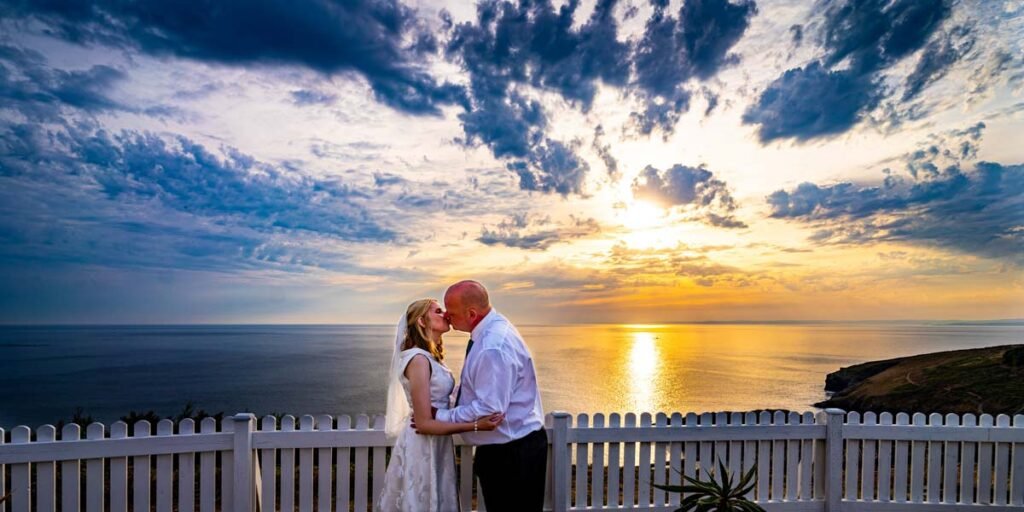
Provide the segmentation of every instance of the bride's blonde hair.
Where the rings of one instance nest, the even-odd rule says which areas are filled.
[[[419,348],[428,352],[439,362],[443,362],[444,358],[443,344],[440,336],[436,343],[430,339],[424,326],[420,324],[419,320],[425,319],[430,310],[432,304],[437,301],[433,299],[421,299],[410,304],[407,309],[406,316],[406,337],[403,343],[402,350],[407,350],[413,348]]]

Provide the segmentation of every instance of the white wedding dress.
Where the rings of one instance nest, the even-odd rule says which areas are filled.
[[[453,438],[449,435],[420,435],[411,428],[409,414],[404,419],[405,426],[398,433],[387,469],[382,492],[377,510],[381,512],[455,512],[460,510],[456,482]],[[404,369],[415,355],[424,355],[431,364],[430,397],[432,406],[441,409],[448,409],[455,380],[450,370],[431,356],[429,352],[416,348],[398,353],[398,369],[401,373],[400,381],[411,411],[411,394],[408,380],[404,375]]]

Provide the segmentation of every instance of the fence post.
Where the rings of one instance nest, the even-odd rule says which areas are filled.
[[[843,449],[844,451],[843,426],[845,411],[838,409],[831,408],[825,410],[827,417],[826,427],[825,488],[825,512],[841,512],[842,503]]]
[[[234,476],[233,482],[234,488],[234,512],[254,512],[253,506],[254,486],[254,463],[252,443],[252,437],[255,421],[255,415],[251,413],[240,413],[233,416],[234,424],[233,464]]]
[[[570,485],[569,478],[571,461],[569,456],[568,435],[570,416],[567,412],[557,411],[552,413],[553,424],[552,433],[552,480],[553,512],[564,512],[568,510]]]

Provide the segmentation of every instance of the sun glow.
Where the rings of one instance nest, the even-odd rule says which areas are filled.
[[[620,219],[624,227],[631,230],[645,230],[660,227],[663,225],[667,213],[661,207],[645,201],[639,200],[631,203],[621,213]]]
[[[659,206],[642,200],[630,202],[627,207],[621,211],[617,217],[626,231],[621,239],[632,247],[641,248],[653,248],[671,246],[676,244],[675,229],[670,225],[668,212]]]

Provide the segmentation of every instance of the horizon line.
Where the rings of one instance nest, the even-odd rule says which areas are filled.
[[[658,326],[681,325],[775,325],[824,324],[906,324],[917,323],[941,325],[991,325],[1024,326],[1024,318],[999,318],[982,320],[946,319],[881,319],[847,320],[719,320],[651,322],[564,322],[560,323],[544,322],[539,323],[523,322],[518,325],[529,326],[599,325],[620,326]],[[42,323],[8,323],[0,322],[0,327],[174,327],[207,326],[212,327],[225,326],[351,326],[392,326],[390,323],[320,322],[286,322],[264,323],[210,322],[175,322],[171,323],[149,322],[129,323],[111,322],[82,323],[64,322]]]

